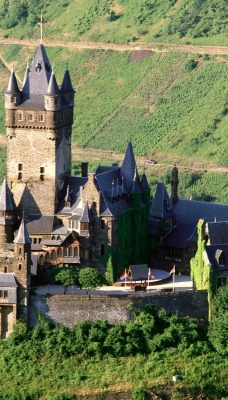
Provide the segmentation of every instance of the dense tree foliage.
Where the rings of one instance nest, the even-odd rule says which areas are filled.
[[[211,303],[211,316],[212,320],[210,324],[208,336],[210,341],[216,350],[222,355],[227,356],[228,354],[228,284],[226,286],[219,288],[218,292],[213,296]]]
[[[88,268],[83,268],[79,270],[79,275],[78,280],[80,287],[85,289],[88,295],[89,293],[90,295],[90,291],[101,285],[102,285],[103,282],[102,277],[97,270],[98,269],[86,267]]]
[[[78,269],[74,268],[66,267],[61,266],[63,267],[60,267],[53,269],[52,274],[53,278],[54,276],[55,281],[64,285],[64,294],[65,294],[69,285],[77,285],[79,284],[78,277],[79,274]]]

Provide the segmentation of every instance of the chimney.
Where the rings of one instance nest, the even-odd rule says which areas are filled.
[[[81,176],[83,177],[87,177],[88,175],[88,162],[82,162],[81,165]]]

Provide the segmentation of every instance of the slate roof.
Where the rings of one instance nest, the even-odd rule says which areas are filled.
[[[52,71],[51,77],[49,82],[48,89],[46,93],[45,92],[43,93],[51,96],[59,96],[61,94],[58,86],[56,80],[54,72]]]
[[[19,94],[20,92],[17,82],[17,80],[13,69],[12,69],[8,84],[7,89],[5,91],[6,94]]]
[[[25,224],[24,219],[22,219],[21,223],[14,240],[14,243],[23,244],[31,244],[31,240],[28,233],[27,228]]]
[[[76,206],[79,193],[80,193],[80,187],[85,185],[87,183],[88,179],[87,177],[82,177],[67,176],[65,179],[63,188],[61,192],[57,209],[57,213],[62,214],[60,215],[67,213],[69,214],[69,212],[74,210]],[[72,206],[70,210],[68,209],[70,208],[65,208],[65,199],[67,192],[67,188],[69,185],[69,190],[71,198],[71,202]]]
[[[17,282],[16,284],[15,278],[13,274],[5,273],[0,273],[0,287],[9,287],[16,288],[17,286]]]
[[[37,271],[38,257],[37,255],[31,254],[31,262],[32,260],[31,269],[31,275],[35,276],[37,275]]]
[[[221,245],[212,245],[206,246],[204,252],[203,252],[205,260],[207,263],[211,264],[212,268],[212,270],[216,271],[221,270],[221,271],[226,270],[228,270],[228,244],[225,244]],[[224,267],[220,266],[219,263],[219,258],[223,253],[224,259]]]
[[[131,265],[129,266],[128,275],[132,277],[130,278],[135,281],[143,281],[148,279],[148,265],[146,264],[142,264],[140,265]]]
[[[208,234],[209,240],[211,245],[214,244],[228,244],[228,221],[222,222],[210,222],[206,224],[206,231]]]
[[[150,216],[154,218],[164,218],[176,216],[171,202],[164,183],[160,182],[158,182],[155,195],[153,199],[150,212]]]
[[[34,235],[41,234],[39,235],[45,234],[49,234],[53,231],[54,221],[55,217],[54,216],[34,214],[35,215],[29,215],[29,216],[26,221],[26,225],[28,230],[29,235]]]
[[[68,69],[69,68],[66,68],[62,83],[61,88],[61,92],[64,93],[74,93],[74,91],[71,80],[70,75]]]
[[[5,178],[2,185],[0,188],[0,210],[3,211],[9,211],[14,210],[15,206],[12,196],[7,183],[6,180]]]
[[[33,95],[43,95],[47,93],[49,81],[51,76],[51,66],[44,47],[41,43],[38,48],[37,52],[33,60],[29,73],[27,74],[27,78],[22,89],[22,94],[24,101]]]
[[[173,207],[177,220],[177,225],[166,236],[163,241],[164,245],[167,246],[179,248],[186,248],[188,245],[188,240],[197,241],[197,231],[196,227],[198,223],[199,219],[203,219],[207,222],[212,222],[216,219],[218,221],[228,221],[228,205],[225,205],[207,202],[191,200],[178,200]]]
[[[88,205],[88,201],[86,201],[82,214],[81,219],[80,217],[80,222],[87,223],[91,222],[92,221],[91,218]]]
[[[121,171],[121,176],[123,176],[125,181],[124,182],[125,187],[128,193],[130,191],[134,177],[136,168],[136,163],[131,142],[129,142],[127,148],[124,159],[122,164]]]
[[[141,189],[144,191],[150,190],[150,189],[147,178],[145,171],[142,176],[141,183]]]

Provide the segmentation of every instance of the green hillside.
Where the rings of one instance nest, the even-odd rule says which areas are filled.
[[[76,0],[45,0],[36,2],[36,8],[33,0],[0,0],[0,35],[23,38],[37,37],[37,25],[42,11],[44,17],[45,25],[45,36],[52,40],[64,37],[64,40],[85,40],[124,43],[133,41],[148,42],[172,42],[220,45],[227,44],[227,29],[228,5],[226,0],[130,0]]]

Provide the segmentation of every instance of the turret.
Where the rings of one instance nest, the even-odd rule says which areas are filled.
[[[61,94],[58,86],[56,80],[55,75],[53,70],[51,76],[49,83],[47,92],[44,96],[45,100],[45,109],[48,111],[57,111],[61,109]]]
[[[14,109],[20,104],[21,100],[21,93],[19,89],[16,77],[14,71],[14,69],[12,69],[7,88],[5,92],[5,108],[8,109]]]
[[[74,105],[74,94],[75,92],[73,88],[70,76],[68,69],[68,67],[67,65],[65,72],[62,83],[61,87],[61,91],[63,98],[64,101],[67,105],[72,106]]]
[[[149,207],[150,205],[150,189],[147,179],[146,174],[144,169],[144,172],[142,176],[141,182],[142,198]]]
[[[133,179],[132,186],[129,193],[130,202],[133,208],[139,208],[141,204],[142,193],[141,192],[138,175],[137,170],[137,168],[135,168],[134,178]]]
[[[5,178],[4,180],[1,188],[0,195],[0,248],[4,248],[5,243],[11,243],[13,239],[13,219],[14,203],[11,192],[10,191]]]

